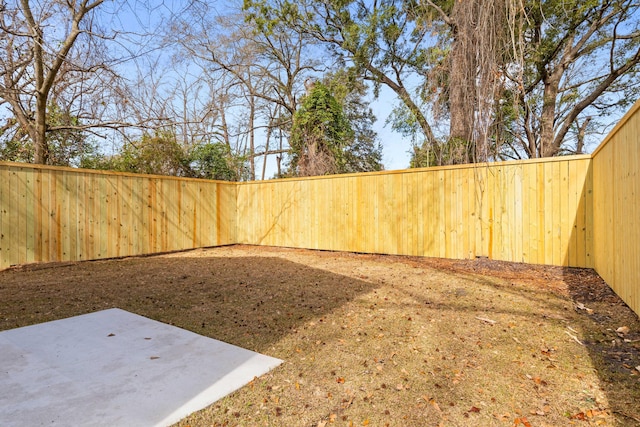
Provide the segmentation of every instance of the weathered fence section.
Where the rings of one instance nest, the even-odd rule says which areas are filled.
[[[470,258],[481,256],[502,260],[532,263],[589,267],[593,266],[592,201],[592,175],[589,155],[532,161],[510,162],[298,179],[244,183],[238,187],[238,242],[243,243],[334,250],[454,258]]]
[[[153,176],[133,175],[62,168],[40,167],[33,165],[0,162],[0,269],[16,264],[44,261],[68,261],[137,255],[235,243],[236,186],[228,183]]]
[[[640,102],[638,102],[623,118],[593,154],[594,194],[594,229],[595,269],[612,288],[634,311],[640,315]]]

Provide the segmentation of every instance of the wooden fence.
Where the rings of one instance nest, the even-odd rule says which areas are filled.
[[[623,118],[593,154],[594,198],[594,254],[596,271],[633,310],[640,315],[640,100]]]
[[[593,266],[592,176],[589,155],[532,161],[511,162],[299,179],[252,182],[238,186],[238,242],[242,243],[333,250],[452,258],[471,258],[485,256],[493,259],[531,263],[589,267]]]
[[[66,168],[55,168],[13,163],[0,163],[0,269],[16,264],[44,261],[69,261],[127,256],[172,251],[198,247],[235,243],[236,185],[210,181],[89,171]]]
[[[593,155],[511,162],[244,183],[232,183],[59,168],[0,162],[0,269],[22,263],[108,258],[237,243],[362,252],[455,258],[471,258],[479,256],[508,261],[594,268],[636,313],[640,311],[640,101],[620,122]]]
[[[300,179],[254,182],[239,184],[152,176],[132,175],[11,163],[0,164],[0,268],[23,263],[107,258],[237,243],[451,258],[471,258],[480,256],[509,261],[572,266],[593,266],[592,176],[590,155],[534,161],[511,162]]]

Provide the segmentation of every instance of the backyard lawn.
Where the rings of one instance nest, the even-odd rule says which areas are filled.
[[[0,272],[0,331],[115,307],[284,360],[283,365],[180,423],[185,426],[552,426],[640,425],[640,320],[591,270],[536,266],[478,259],[470,261],[371,255],[245,246],[230,246],[149,257],[16,267]]]

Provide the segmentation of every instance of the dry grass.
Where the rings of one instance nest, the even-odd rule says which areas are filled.
[[[467,262],[236,246],[154,257],[11,269],[0,273],[0,330],[76,315],[110,307],[117,307],[285,360],[282,366],[180,423],[185,426],[345,426],[489,426],[640,425],[640,356],[640,321],[592,272],[482,261]],[[621,325],[631,330],[622,337],[614,332]],[[576,309],[576,300],[590,310]]]

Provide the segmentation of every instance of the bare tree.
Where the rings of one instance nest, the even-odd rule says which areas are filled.
[[[523,0],[511,0],[512,43],[514,47],[510,66],[505,69],[505,101],[503,108],[511,118],[504,124],[509,130],[512,148],[506,154],[515,157],[544,157],[575,152],[583,152],[586,136],[598,128],[605,129],[607,124],[603,119],[624,107],[637,98],[640,88],[638,76],[640,60],[640,2],[629,0],[599,1],[586,4],[577,0],[537,2],[530,3]],[[572,139],[575,143],[575,149],[568,148]],[[515,114],[507,112],[515,109]]]
[[[270,145],[271,136],[287,134],[291,126],[291,119],[298,106],[298,97],[307,74],[317,71],[318,59],[312,59],[303,35],[281,31],[261,32],[246,22],[243,15],[239,13],[218,14],[205,5],[192,9],[190,15],[177,18],[172,28],[177,41],[183,52],[180,57],[187,56],[201,67],[203,74],[198,78],[218,81],[210,97],[210,109],[218,112],[217,118],[224,121],[230,113],[235,111],[236,128],[232,130],[229,124],[225,124],[225,141],[237,150],[240,146],[248,159],[251,179],[255,179],[256,173],[255,159],[264,155],[263,176],[267,157],[271,155],[282,156],[288,149]],[[222,99],[213,94],[224,90],[226,104],[221,103]],[[264,137],[265,144],[258,144],[257,132]],[[229,137],[234,137],[235,143],[231,143]],[[232,105],[240,108],[228,108]]]
[[[0,93],[4,101],[10,104],[12,111],[20,125],[31,138],[35,146],[35,162],[44,164],[47,160],[47,108],[52,89],[65,69],[74,67],[67,62],[74,46],[81,34],[91,34],[91,12],[102,4],[104,0],[85,0],[74,2],[53,1],[45,3],[33,3],[28,0],[20,0],[18,3],[6,6],[0,22],[0,28],[6,35],[1,43],[0,72],[3,78]]]

